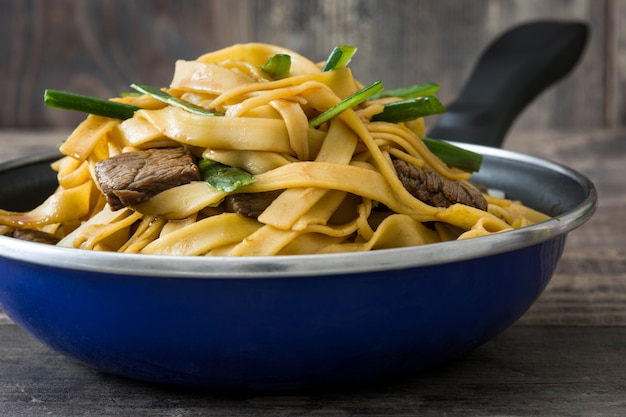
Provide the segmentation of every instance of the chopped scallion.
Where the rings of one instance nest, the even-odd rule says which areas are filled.
[[[383,112],[377,114],[372,117],[371,121],[384,121],[394,123],[398,123],[416,119],[430,115],[443,113],[447,110],[435,96],[421,96],[420,97],[403,100],[385,104]]]
[[[218,116],[223,114],[211,112],[202,107],[201,107],[177,97],[173,96],[157,87],[141,84],[132,84],[131,87],[137,91],[150,96],[169,105],[181,108],[191,113],[204,116]]]
[[[372,97],[371,98],[372,100],[382,98],[391,97],[395,97],[403,99],[415,98],[421,96],[431,96],[438,91],[440,86],[434,83],[424,83],[420,84],[416,84],[411,86],[388,90],[384,90]]]
[[[347,66],[356,52],[357,48],[353,46],[341,45],[334,48],[331,52],[324,65],[321,71],[324,72],[332,70],[337,69],[343,68]]]
[[[289,74],[291,67],[291,56],[287,54],[276,54],[271,56],[265,64],[260,68],[274,78],[278,78],[286,76]]]
[[[475,172],[479,170],[483,159],[482,155],[456,146],[444,141],[425,137],[421,137],[422,140],[432,153],[434,154],[450,167],[454,167],[469,172]]]
[[[56,90],[48,89],[44,91],[44,104],[49,107],[53,108],[76,111],[101,116],[125,120],[132,117],[135,111],[141,108],[134,106],[99,98]]]
[[[343,100],[317,116],[309,120],[309,126],[314,128],[326,122],[346,110],[354,107],[368,100],[370,97],[383,89],[382,81],[379,80],[360,90]]]

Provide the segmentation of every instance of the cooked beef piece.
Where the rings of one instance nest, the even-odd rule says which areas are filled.
[[[488,187],[482,184],[479,184],[472,182],[472,185],[478,189],[481,193],[487,194],[489,190]]]
[[[483,210],[487,210],[487,203],[483,195],[477,188],[465,181],[455,181],[444,177],[438,173],[432,170],[426,170],[415,166],[405,161],[396,159],[393,164],[400,180],[408,191],[414,196],[426,203],[438,207],[447,207],[455,203],[459,203],[474,207]]]
[[[182,147],[153,149],[123,153],[98,162],[95,166],[96,178],[110,206],[114,210],[140,203],[165,190],[201,179],[198,168],[189,152]]]
[[[230,194],[225,199],[225,207],[227,211],[241,214],[247,217],[256,219],[272,202],[275,199],[281,194],[282,190],[254,193]]]
[[[26,229],[16,229],[11,232],[10,236],[14,238],[40,243],[55,245],[61,240],[54,235],[46,232],[36,230]]]

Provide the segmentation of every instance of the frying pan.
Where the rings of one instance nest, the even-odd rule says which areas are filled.
[[[447,106],[447,112],[440,116],[436,124],[428,135],[435,138],[497,147],[501,145],[511,124],[527,105],[549,86],[566,76],[575,66],[582,54],[588,38],[589,28],[584,22],[574,22],[539,21],[520,25],[510,30],[491,43],[479,58],[471,75],[455,101]]]
[[[321,255],[229,258],[152,256],[76,250],[0,237],[0,307],[21,327],[49,347],[81,363],[101,371],[157,383],[213,388],[270,390],[314,388],[360,384],[417,372],[465,354],[505,330],[527,311],[549,282],[563,251],[567,234],[590,219],[598,200],[592,181],[570,168],[545,160],[488,146],[457,143],[484,155],[483,165],[475,180],[488,186],[505,190],[510,197],[554,216],[548,221],[507,232],[467,240],[369,252]],[[568,73],[582,52],[587,34],[587,26],[577,23],[539,22],[511,30],[486,51],[457,103],[450,106],[453,116],[440,119],[430,136],[446,139],[452,136],[497,145],[513,118],[543,88]],[[54,189],[57,180],[48,165],[55,156],[37,156],[3,164],[0,168],[0,207],[20,209],[30,208]],[[508,90],[504,93],[485,92],[490,98],[505,98],[506,104],[487,104],[465,118],[462,110],[472,98],[470,93],[485,67],[503,78],[496,84]],[[485,130],[480,122],[499,115],[493,108],[504,108],[497,128]],[[508,66],[509,45],[519,45],[517,65]],[[468,121],[468,129],[455,132],[461,119]],[[541,39],[541,46],[524,47],[524,42]],[[532,79],[527,89],[518,86]],[[470,132],[484,130],[476,137]],[[537,50],[553,52],[536,54]]]

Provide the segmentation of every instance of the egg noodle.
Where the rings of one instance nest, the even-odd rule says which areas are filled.
[[[240,44],[206,54],[192,61],[177,61],[169,94],[221,115],[215,116],[198,115],[158,100],[149,95],[132,95],[112,99],[142,108],[126,121],[89,114],[60,147],[63,156],[51,165],[58,175],[58,188],[45,202],[27,213],[0,211],[0,234],[10,235],[15,229],[33,229],[57,236],[59,246],[85,249],[150,254],[240,256],[308,254],[374,250],[401,247],[482,236],[526,226],[549,218],[519,202],[485,195],[487,211],[459,203],[443,207],[430,206],[407,191],[391,163],[396,158],[455,181],[468,182],[471,174],[443,163],[423,142],[424,119],[398,123],[371,121],[392,98],[371,100],[346,110],[318,127],[310,127],[309,120],[362,88],[347,66],[322,73],[321,66],[290,50],[267,44]],[[223,191],[201,180],[167,189],[136,205],[114,210],[108,205],[95,176],[95,163],[125,152],[182,145],[197,159],[208,159],[248,171],[256,180],[233,191]],[[222,204],[228,193],[257,193],[276,190],[282,191],[256,219],[224,210]],[[260,68],[274,54],[287,54],[292,58],[289,75],[275,80]]]

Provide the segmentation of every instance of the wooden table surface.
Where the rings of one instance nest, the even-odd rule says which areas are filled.
[[[590,221],[570,234],[562,260],[550,284],[535,305],[513,327],[464,357],[418,375],[356,389],[328,392],[248,393],[202,391],[161,387],[99,373],[69,360],[45,347],[21,330],[0,312],[0,416],[28,416],[291,416],[626,416],[626,221],[626,131],[603,131],[587,133],[512,133],[504,144],[506,148],[548,158],[567,165],[589,176],[596,184],[600,197],[598,210]],[[62,131],[0,131],[0,162],[30,153],[51,151],[66,134]]]

